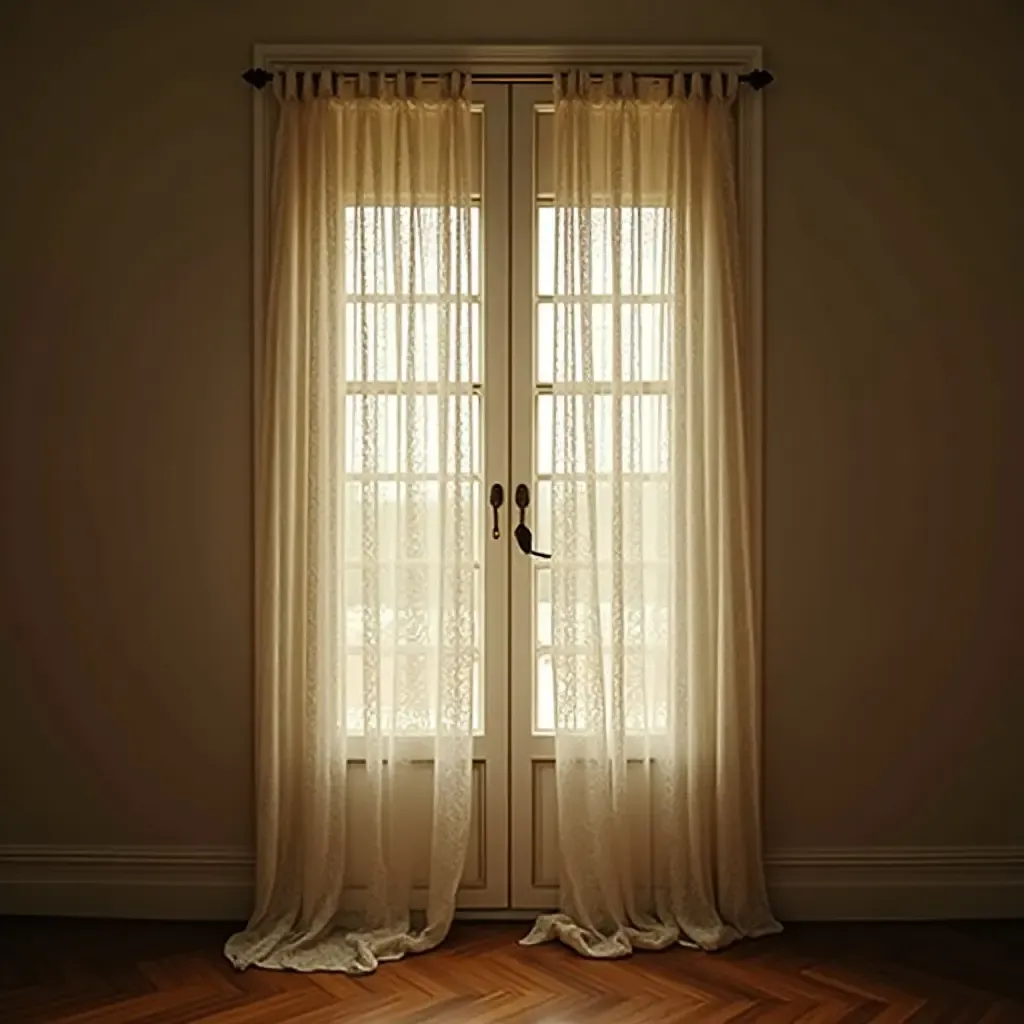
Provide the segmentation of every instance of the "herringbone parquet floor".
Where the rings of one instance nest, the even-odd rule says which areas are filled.
[[[785,933],[710,955],[679,948],[615,962],[587,962],[559,945],[525,948],[516,945],[524,925],[459,924],[441,950],[383,966],[375,975],[358,979],[257,970],[237,972],[221,957],[222,942],[232,928],[218,925],[0,918],[0,1020],[5,1024],[255,1024],[361,1022],[378,1024],[522,1022],[526,1024],[666,1024],[670,1022],[794,1024],[898,1024],[1024,1024],[1024,923],[893,925],[791,925]]]

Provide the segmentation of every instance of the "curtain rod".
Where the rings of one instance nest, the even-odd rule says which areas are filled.
[[[528,83],[545,84],[552,81],[553,75],[537,74],[515,75],[496,73],[480,73],[472,76],[474,81],[482,81],[512,83]],[[738,81],[758,91],[770,85],[775,80],[773,75],[769,70],[757,68],[738,76]],[[240,76],[251,86],[260,90],[273,81],[275,73],[262,68],[250,68]],[[661,78],[671,78],[676,72],[639,72],[646,77]],[[715,72],[706,71],[684,72],[684,74],[707,74]],[[319,73],[323,69],[311,68],[308,73]]]

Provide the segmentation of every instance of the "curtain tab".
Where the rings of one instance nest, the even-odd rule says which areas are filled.
[[[738,76],[733,72],[721,72],[714,74],[711,78],[711,96],[717,100],[731,100],[735,95],[738,88]]]
[[[288,100],[294,100],[298,98],[298,89],[297,74],[294,69],[288,69],[284,74],[283,92],[284,98]]]

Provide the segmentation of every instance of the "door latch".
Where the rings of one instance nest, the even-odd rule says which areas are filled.
[[[516,488],[514,497],[515,503],[519,511],[519,522],[514,531],[514,535],[519,547],[525,554],[544,559],[551,559],[551,554],[538,551],[533,548],[532,530],[525,523],[526,510],[530,503],[530,492],[526,484],[520,483]]]

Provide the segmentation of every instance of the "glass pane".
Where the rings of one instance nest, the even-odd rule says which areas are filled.
[[[365,735],[366,714],[363,687],[363,673],[364,659],[362,651],[349,651],[345,661],[346,668],[345,715],[348,734],[354,736]],[[399,730],[409,735],[432,733],[436,727],[436,701],[425,700],[420,706],[406,710]],[[476,661],[473,666],[473,694],[472,727],[475,734],[483,731],[483,716],[480,661]],[[380,705],[381,710],[380,717],[385,726],[394,710],[393,689],[384,688]],[[396,661],[393,657],[380,658],[382,680],[394,679]]]
[[[669,614],[672,573],[667,565],[649,566],[632,563],[621,577],[606,569],[595,572],[591,567],[576,570],[560,568],[576,597],[574,606],[555,617],[552,604],[560,595],[550,593],[551,581],[542,584],[540,571],[537,577],[537,640],[534,701],[534,730],[553,731],[556,720],[556,671],[562,674],[560,695],[565,704],[558,710],[569,724],[575,715],[582,726],[587,720],[591,700],[573,701],[573,679],[587,689],[596,666],[603,667],[606,700],[611,703],[614,672],[624,697],[623,709],[627,731],[665,728],[668,715],[669,643]],[[615,617],[612,597],[616,591],[622,595],[621,615]],[[541,644],[541,635],[551,637],[551,645]],[[599,611],[595,622],[592,609]],[[601,653],[595,665],[595,653]]]
[[[439,366],[446,365],[445,380],[480,384],[480,307],[476,300],[441,302],[432,299],[400,302],[376,299],[346,302],[345,382],[439,381]],[[441,358],[442,341],[448,350],[447,360]]]
[[[536,258],[537,278],[537,295],[548,296],[553,295],[555,290],[555,209],[550,206],[537,206]]]
[[[347,481],[344,485],[343,523],[345,560],[352,565],[362,562],[370,550],[377,562],[388,567],[407,557],[436,558],[443,529],[452,537],[455,524],[452,511],[461,505],[463,514],[469,517],[468,527],[472,545],[470,558],[480,561],[483,536],[482,484],[478,481],[445,482],[446,507],[449,514],[442,527],[442,483],[437,480],[410,481],[363,481]],[[427,550],[418,552],[414,549],[425,545]],[[462,502],[455,500],[461,490]]]
[[[623,561],[657,563],[667,561],[672,555],[670,545],[672,524],[675,520],[671,506],[671,490],[667,475],[660,478],[634,476],[588,482],[560,478],[555,481],[538,481],[535,490],[533,524],[536,548],[551,553],[559,542],[552,531],[552,502],[555,495],[562,515],[561,524],[571,541],[574,556],[581,557],[584,551],[601,563],[608,563],[613,557],[613,542],[617,531],[618,547]],[[567,522],[565,511],[574,507],[578,514],[575,522]],[[619,511],[619,526],[616,532],[613,528],[616,505]],[[571,500],[570,490],[576,490],[575,501]]]
[[[551,552],[552,531],[551,516],[551,490],[552,486],[550,480],[537,480],[533,489],[531,505],[528,511],[528,520],[534,532],[535,547],[539,550],[545,552]]]
[[[346,721],[351,732],[362,733],[366,713],[373,721],[373,708],[377,706],[381,722],[386,725],[398,708],[398,731],[413,734],[433,731],[436,727],[441,675],[444,671],[443,648],[439,642],[439,617],[433,613],[440,596],[441,570],[438,564],[408,571],[422,571],[427,599],[416,608],[395,606],[393,586],[388,582],[388,574],[353,567],[344,573],[345,622],[344,627],[343,675],[338,681],[343,690]],[[482,674],[480,668],[482,657],[482,577],[479,568],[470,570],[477,638],[472,669],[472,719],[474,731],[482,729],[483,715]],[[371,660],[363,655],[369,645],[375,653]],[[378,613],[366,615],[366,608],[378,609]],[[371,699],[368,713],[367,690]]]
[[[551,606],[551,570],[545,567],[536,566],[534,579],[536,612],[535,625],[536,643],[538,647],[543,648],[551,647],[552,641]]]
[[[550,205],[537,207],[537,291],[540,296],[579,294],[666,294],[674,291],[675,268],[672,261],[672,223],[668,209],[661,207],[628,207],[614,213],[608,208],[577,210],[558,209]],[[618,281],[612,281],[615,266],[618,270]]]
[[[418,295],[437,294],[480,295],[480,210],[476,205],[466,209],[445,207],[361,206],[346,208],[344,217],[345,249],[345,289],[348,294]]]
[[[671,363],[672,328],[672,310],[669,304],[659,300],[619,303],[618,330],[615,329],[614,304],[605,301],[585,303],[542,300],[537,303],[537,380],[542,383],[585,381],[608,382],[620,375],[624,381],[668,382]],[[583,355],[589,351],[592,362],[589,369],[585,367]],[[612,359],[617,351],[620,362],[617,369]]]
[[[394,395],[388,394],[350,394],[345,397],[346,423],[345,470],[350,473],[391,474],[400,472],[419,475],[440,473],[443,461],[446,472],[479,473],[481,465],[480,422],[480,396],[473,394],[442,398],[429,394]]]
[[[552,641],[551,616],[551,571],[545,567],[537,566],[534,574],[535,614],[535,635],[536,651],[534,681],[534,728],[539,731],[552,731],[555,724],[555,699],[551,659],[549,652]]]
[[[551,657],[549,653],[540,653],[537,658],[535,677],[536,681],[535,700],[535,732],[553,732],[555,727],[555,703],[554,680]]]
[[[537,307],[537,373],[539,382],[599,380],[609,381],[612,376],[612,355],[613,333],[611,329],[612,307],[610,303],[593,304],[567,303],[554,304],[550,301],[539,301]]]
[[[670,446],[669,396],[661,394],[603,395],[542,395],[537,395],[535,446],[537,471],[540,475],[589,473],[668,472]],[[613,460],[617,451],[619,458],[618,464]]]

